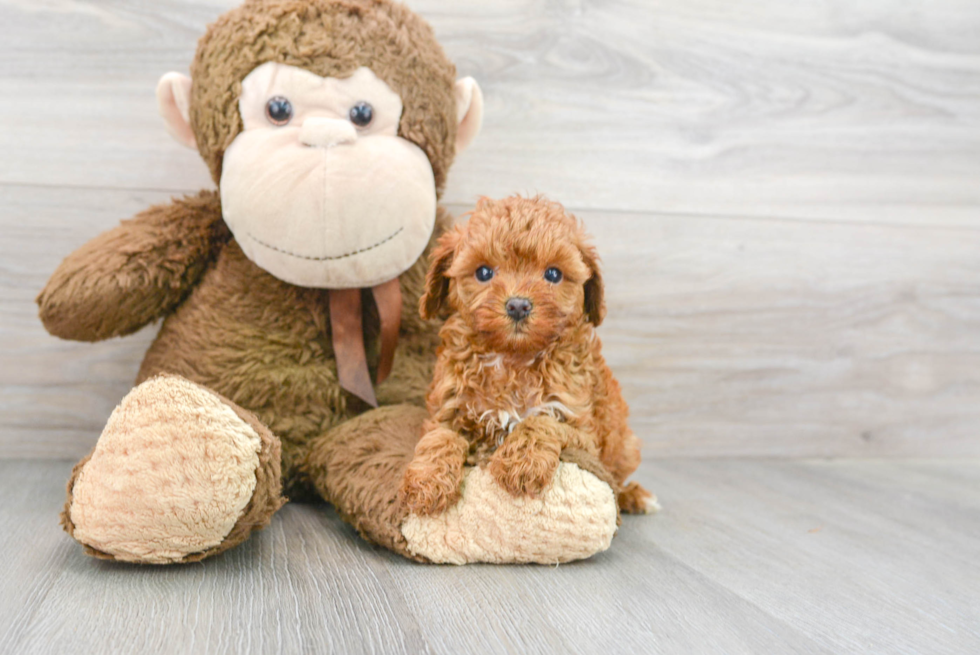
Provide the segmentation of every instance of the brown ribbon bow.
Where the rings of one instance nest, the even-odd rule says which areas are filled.
[[[329,304],[332,339],[340,386],[374,407],[378,406],[367,363],[363,332],[361,288],[329,290]],[[371,289],[378,311],[380,322],[381,351],[377,371],[377,384],[381,384],[391,372],[399,334],[402,305],[402,299],[399,279],[395,278]]]

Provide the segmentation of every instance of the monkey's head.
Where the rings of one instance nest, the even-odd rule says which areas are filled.
[[[455,67],[446,57],[428,25],[410,10],[389,0],[252,0],[220,17],[200,40],[189,78],[173,72],[162,77],[157,92],[160,109],[172,134],[183,143],[199,150],[220,189],[224,219],[248,258],[281,280],[303,286],[327,288],[367,287],[392,279],[408,269],[424,251],[433,230],[437,204],[454,154],[469,144],[479,131],[482,115],[482,94],[473,79],[455,80]]]

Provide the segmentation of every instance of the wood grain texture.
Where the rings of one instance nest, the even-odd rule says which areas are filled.
[[[610,550],[588,561],[557,567],[423,566],[366,545],[326,507],[289,505],[263,531],[239,548],[200,564],[159,568],[112,564],[86,558],[55,523],[68,461],[0,462],[0,653],[310,652],[479,653],[894,653],[966,654],[980,650],[980,571],[973,565],[980,533],[980,464],[974,461],[860,461],[665,460],[645,463],[636,478],[658,492],[666,509],[657,516],[626,518]]]
[[[484,133],[453,169],[447,200],[469,204],[478,195],[504,195],[516,191],[547,192],[576,208],[766,216],[978,227],[980,216],[980,4],[969,0],[877,0],[859,4],[838,0],[724,2],[720,0],[508,0],[448,4],[434,0],[410,1],[431,23],[462,74],[474,75],[484,88],[487,103]],[[0,1],[0,89],[14,101],[0,106],[0,183],[191,191],[210,183],[198,156],[169,141],[156,114],[153,91],[157,77],[170,70],[186,71],[202,27],[238,0],[140,2],[113,0],[99,2],[8,0]]]
[[[852,3],[816,0],[795,3],[649,2],[491,2],[448,5],[422,0],[410,3],[431,21],[461,72],[479,77],[488,100],[485,133],[457,164],[447,195],[464,212],[475,195],[539,190],[581,211],[606,260],[610,318],[603,330],[607,353],[633,407],[633,423],[652,453],[667,455],[889,456],[977,454],[980,401],[980,268],[976,255],[980,230],[980,74],[980,5],[966,0]],[[80,456],[89,450],[114,405],[127,392],[154,328],[127,339],[92,345],[57,342],[43,333],[32,300],[62,257],[104,229],[173,193],[209,185],[203,162],[168,139],[156,114],[152,89],[162,71],[186,68],[203,26],[238,0],[203,2],[36,2],[0,0],[0,90],[18,102],[0,103],[0,281],[0,457]]]
[[[600,329],[606,357],[622,383],[632,410],[632,425],[654,456],[905,456],[980,455],[980,258],[980,233],[974,230],[608,212],[580,212],[604,259],[609,319]],[[0,200],[11,223],[11,239],[1,242],[0,351],[0,452],[9,457],[79,457],[90,450],[113,408],[128,390],[155,329],[150,327],[135,336],[94,345],[62,342],[44,333],[32,300],[62,256],[122,218],[166,197],[165,193],[0,186]],[[457,204],[450,207],[457,215],[469,208]]]

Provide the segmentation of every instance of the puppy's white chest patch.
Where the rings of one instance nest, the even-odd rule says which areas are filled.
[[[556,401],[551,401],[522,410],[511,407],[507,409],[493,409],[484,411],[479,417],[479,422],[487,428],[487,432],[498,432],[498,444],[523,421],[533,416],[548,415],[560,421],[564,421],[575,414],[563,403]]]
[[[515,366],[521,369],[532,368],[537,358],[516,362],[509,361],[504,355],[497,353],[488,353],[479,356],[479,371],[484,375],[484,384],[497,389],[499,393],[495,399],[483,398],[481,403],[469,407],[470,419],[482,427],[487,436],[495,437],[498,446],[522,421],[535,416],[550,416],[563,423],[577,414],[564,403],[541,390],[542,381],[531,372],[528,378],[516,377],[512,375]]]

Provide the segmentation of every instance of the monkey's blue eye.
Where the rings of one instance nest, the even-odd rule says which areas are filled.
[[[562,271],[554,267],[550,267],[545,271],[544,278],[549,282],[555,284],[559,283],[563,279],[563,275]]]
[[[494,275],[494,271],[489,266],[483,265],[476,269],[475,274],[476,279],[481,282],[488,282]]]
[[[268,101],[266,107],[266,114],[269,121],[278,126],[286,125],[291,119],[293,115],[293,109],[289,100],[284,97],[276,96]]]
[[[359,127],[365,127],[373,120],[373,108],[368,102],[359,102],[350,109],[349,114],[349,118],[353,124]]]

